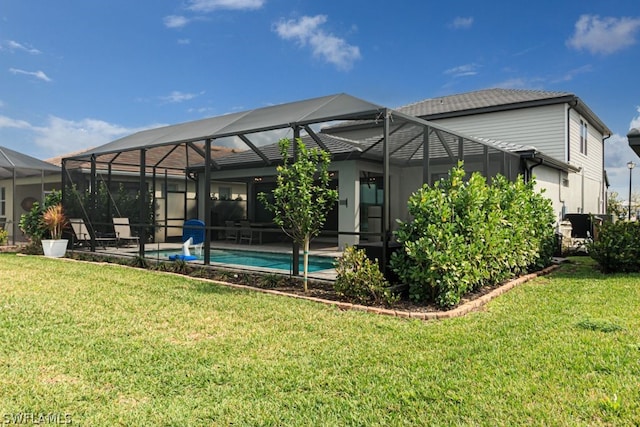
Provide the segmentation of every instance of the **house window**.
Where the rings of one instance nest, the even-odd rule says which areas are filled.
[[[0,217],[5,217],[6,215],[6,191],[5,187],[0,187]]]
[[[587,155],[588,130],[587,124],[584,120],[580,120],[580,153]]]

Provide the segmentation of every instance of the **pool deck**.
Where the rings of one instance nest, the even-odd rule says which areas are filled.
[[[274,253],[291,253],[292,247],[290,243],[266,243],[258,245],[243,244],[221,241],[216,241],[214,245],[211,245],[211,249],[220,249],[239,250]],[[335,243],[317,242],[311,242],[310,255],[334,258],[341,256],[342,252]],[[115,247],[107,246],[106,248],[96,247],[96,253],[107,254],[117,256],[130,256],[134,257],[138,255],[138,246]],[[149,243],[145,245],[146,251],[152,251],[175,250],[178,254],[182,249],[181,243]],[[221,264],[213,262],[209,265],[249,271],[271,272],[283,274],[283,270],[279,270],[259,267],[241,266],[233,264]],[[309,273],[309,278],[334,281],[336,277],[336,273],[335,269],[329,269]],[[203,265],[203,260],[197,260],[188,262],[190,263]]]

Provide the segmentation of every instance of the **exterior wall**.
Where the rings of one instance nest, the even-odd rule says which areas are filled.
[[[566,137],[566,108],[563,104],[488,113],[459,117],[435,120],[432,121],[452,130],[471,136],[500,140],[506,142],[534,147],[539,151],[559,160],[566,161],[565,145]]]
[[[18,241],[22,241],[25,239],[18,226],[21,215],[29,212],[23,208],[21,202],[27,198],[32,198],[41,203],[43,199],[43,190],[46,192],[60,189],[61,185],[59,175],[50,175],[45,177],[43,182],[41,176],[28,177],[24,178],[17,178],[15,184],[15,195],[13,191],[13,183],[11,179],[0,180],[0,187],[5,187],[6,205],[5,211],[6,216],[3,218],[6,222],[5,227],[9,234],[9,242]]]
[[[360,231],[360,169],[356,161],[348,161],[346,162],[340,162],[333,165],[338,172],[338,181],[339,185],[338,190],[339,194],[338,213],[338,231],[356,232]],[[359,243],[359,237],[355,235],[339,234],[338,239],[338,245],[340,250],[344,250],[346,246],[351,246]]]
[[[549,156],[581,168],[580,172],[569,172],[566,178],[565,187],[560,179],[547,180],[548,172],[542,172],[539,167],[534,170],[534,174],[538,174],[540,179],[545,176],[545,185],[539,184],[540,188],[547,188],[547,194],[563,194],[564,211],[558,201],[554,201],[554,207],[559,216],[561,212],[570,213],[604,213],[606,209],[606,189],[604,181],[604,163],[603,136],[592,124],[588,122],[587,154],[580,153],[580,120],[588,121],[567,104],[554,105],[437,120],[435,122],[452,130],[471,136],[494,139],[534,147],[539,151]],[[569,118],[567,131],[567,113]],[[564,188],[556,188],[561,184]],[[557,171],[556,176],[562,173]]]
[[[570,203],[572,195],[569,189],[568,180],[568,174],[562,171],[542,165],[537,167],[533,170],[533,174],[536,180],[536,189],[551,201],[555,214],[556,221],[561,221],[564,213],[568,212],[566,203]]]
[[[571,197],[571,202],[568,206],[568,213],[590,213],[597,214],[606,212],[605,199],[606,186],[604,180],[604,158],[603,135],[590,123],[575,110],[571,109],[569,113],[570,120],[569,135],[569,163],[581,168],[580,172],[569,175]],[[586,155],[580,152],[580,120],[586,121],[588,126],[587,143],[587,151]]]

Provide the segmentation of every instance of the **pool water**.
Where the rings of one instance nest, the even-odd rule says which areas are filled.
[[[292,270],[292,255],[285,253],[274,253],[255,251],[210,249],[210,262],[245,267],[267,268],[281,270],[288,272]],[[308,272],[315,272],[334,268],[334,258],[310,255]],[[147,257],[167,260],[170,255],[181,253],[176,250],[161,250],[159,251],[147,251]],[[303,257],[301,253],[300,257],[299,270],[303,272]],[[198,259],[202,260],[202,256]]]

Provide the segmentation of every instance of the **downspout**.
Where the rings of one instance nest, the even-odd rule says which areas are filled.
[[[535,157],[535,152],[531,152],[521,157],[524,162],[525,176],[525,182],[528,183],[533,177],[533,169],[543,164],[543,159]],[[533,161],[537,159],[537,162],[531,165],[527,161]]]
[[[559,178],[558,185],[559,183],[558,190],[558,199],[559,201],[562,205],[561,219],[564,217],[566,208],[564,199],[562,195],[562,189],[563,185],[562,178],[562,171],[559,171]],[[568,173],[567,175],[567,180],[568,178]]]
[[[607,215],[608,205],[608,187],[606,186],[605,171],[604,159],[605,149],[605,141],[613,135],[610,134],[602,138],[602,148],[603,152],[602,157],[602,190],[603,200],[604,204],[602,208],[602,213]]]

